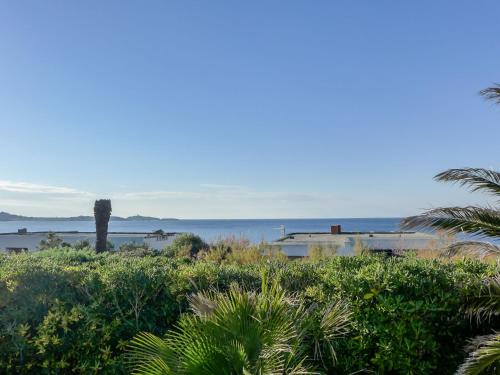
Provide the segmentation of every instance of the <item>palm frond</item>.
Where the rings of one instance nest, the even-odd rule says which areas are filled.
[[[150,333],[139,333],[131,342],[129,346],[130,350],[127,353],[127,361],[133,369],[133,374],[144,375],[173,375],[174,373],[168,364],[169,359],[173,357],[173,353],[166,341]]]
[[[495,195],[500,195],[500,173],[495,171],[481,168],[459,168],[457,169],[450,169],[438,174],[434,178],[435,180],[445,182],[452,182],[457,183],[461,186],[469,186],[472,191],[485,190]]]
[[[491,373],[497,374],[500,369],[500,333],[494,333],[496,334],[480,337],[475,339],[473,344],[476,348],[469,356],[465,362],[460,366],[456,374],[459,375],[478,375],[483,373],[488,370]]]
[[[235,284],[225,293],[215,291],[199,292],[189,298],[192,313],[183,314],[174,329],[166,333],[163,339],[150,334],[139,334],[131,343],[129,357],[136,374],[170,374],[191,375],[216,373],[221,375],[240,374],[312,374],[308,356],[312,343],[331,358],[335,357],[333,341],[347,332],[351,313],[346,304],[341,302],[333,303],[325,309],[321,309],[315,304],[306,309],[304,302],[286,292],[277,281],[269,282],[264,274],[261,292],[246,291]]]
[[[344,335],[348,332],[351,321],[351,317],[352,313],[348,305],[342,301],[338,301],[333,303],[332,303],[323,311],[323,315],[320,324],[320,328],[324,333],[326,338],[331,339],[339,337]]]
[[[500,276],[499,276],[485,280],[483,286],[481,287],[477,296],[470,297],[468,302],[466,311],[471,317],[475,317],[479,321],[489,318],[494,315],[500,314]]]
[[[302,332],[301,335],[307,343],[310,358],[316,361],[320,361],[325,371],[335,365],[337,359],[334,346],[335,340],[344,335],[348,332],[351,324],[351,311],[349,305],[342,301],[336,301],[321,309],[317,304],[313,304],[306,309],[304,309],[299,318]]]
[[[460,241],[452,244],[445,248],[442,254],[443,257],[451,258],[451,257],[459,255],[468,255],[477,256],[481,258],[492,255],[496,255],[500,256],[500,247],[492,243],[479,241]]]
[[[489,87],[480,91],[480,95],[481,95],[486,98],[485,99],[494,101],[498,104],[500,104],[500,85],[498,84],[493,85],[495,86]]]
[[[453,233],[464,232],[472,235],[481,236],[500,237],[500,211],[488,208],[468,206],[463,208],[459,207],[454,207],[438,208],[430,210],[421,215],[409,217],[402,220],[401,224],[402,228],[409,229],[419,229],[431,227],[442,230],[448,233]]]
[[[246,291],[233,284],[227,293],[213,291],[197,293],[189,298],[192,313],[182,315],[174,330],[169,331],[163,339],[150,334],[140,334],[131,343],[130,361],[136,374],[216,374],[226,375],[238,373],[261,374],[307,373],[306,358],[303,352],[294,350],[300,346],[300,332],[298,328],[297,313],[301,308],[295,305],[295,301],[276,282],[264,285],[261,293]]]
[[[214,294],[209,292],[198,292],[188,297],[188,301],[190,305],[190,309],[192,310],[194,314],[201,317],[209,315],[213,312],[217,305]]]

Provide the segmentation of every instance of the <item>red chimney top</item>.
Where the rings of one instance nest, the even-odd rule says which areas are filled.
[[[341,232],[341,225],[332,225],[331,228],[331,234],[340,234]]]

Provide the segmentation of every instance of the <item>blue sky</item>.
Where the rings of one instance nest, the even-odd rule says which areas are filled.
[[[360,217],[406,216],[431,206],[483,202],[487,199],[432,181],[432,176],[446,168],[471,166],[499,169],[500,108],[479,98],[478,90],[500,81],[500,1],[449,1],[315,1],[262,2],[126,1],[13,1],[0,3],[0,210],[30,215],[59,215],[90,214],[95,197],[112,197],[115,215],[139,213],[164,217],[197,218]]]

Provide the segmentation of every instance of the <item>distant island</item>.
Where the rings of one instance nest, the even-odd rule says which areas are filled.
[[[62,217],[32,217],[12,214],[5,212],[0,212],[0,221],[93,221],[95,217],[91,216],[86,216]],[[145,216],[137,215],[126,217],[111,216],[110,221],[150,221],[173,220],[179,220],[175,218],[160,218]]]

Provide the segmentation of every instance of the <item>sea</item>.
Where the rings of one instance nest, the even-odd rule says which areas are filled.
[[[284,229],[285,233],[300,232],[329,232],[331,225],[340,224],[343,231],[361,231],[365,232],[374,231],[398,231],[401,218],[325,218],[313,219],[238,219],[160,220],[116,221],[110,221],[108,231],[113,232],[150,232],[161,229],[166,232],[189,232],[198,235],[208,242],[212,242],[222,238],[233,237],[243,237],[255,243],[263,241],[271,242],[280,238]],[[46,231],[71,231],[90,232],[95,231],[95,225],[93,221],[64,221],[39,220],[35,221],[0,221],[0,233],[11,233],[25,227],[29,232]]]

